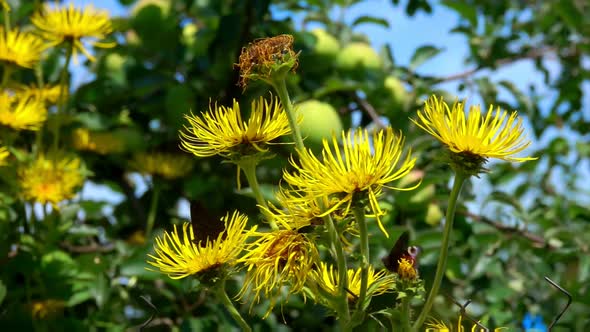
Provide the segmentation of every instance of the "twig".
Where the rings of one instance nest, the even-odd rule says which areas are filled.
[[[535,247],[542,248],[546,247],[551,250],[558,249],[553,245],[551,244],[542,237],[538,235],[531,233],[513,226],[508,226],[491,220],[483,216],[477,215],[467,211],[460,211],[460,213],[478,222],[482,222],[491,226],[504,233],[509,234],[513,234],[524,237],[533,243]]]
[[[544,56],[548,53],[556,51],[551,47],[546,47],[542,48],[533,49],[528,52],[524,54],[518,55],[497,60],[492,67],[496,67],[500,66],[521,60],[528,59],[534,59],[539,58]],[[490,67],[484,66],[479,66],[459,73],[448,75],[448,76],[437,79],[436,83],[440,83],[463,79],[467,78],[471,76],[477,72],[481,70]]]
[[[144,331],[142,330],[149,325],[158,313],[158,309],[157,308],[147,297],[142,295],[142,296],[139,297],[144,300],[150,307],[152,310],[152,314],[147,321],[144,322],[139,328],[140,331]]]
[[[562,310],[555,318],[549,326],[547,331],[551,331],[552,329],[557,323],[563,314],[566,312],[570,305],[572,301],[572,297],[570,293],[563,288],[552,280],[546,276],[545,275],[545,280],[549,282],[549,283],[560,291],[568,297],[568,301],[566,305]]]
[[[98,243],[93,243],[89,245],[81,246],[76,246],[66,242],[61,243],[61,247],[72,253],[91,253],[98,252],[102,253],[109,252],[115,249],[115,247],[113,243],[102,245],[96,244]]]
[[[363,111],[369,115],[375,124],[376,125],[381,129],[384,129],[388,127],[383,123],[383,122],[376,111],[374,107],[368,102],[357,95],[356,92],[354,92],[350,94],[353,98],[355,102]]]

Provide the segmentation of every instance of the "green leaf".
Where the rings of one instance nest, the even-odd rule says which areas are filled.
[[[472,27],[477,27],[477,15],[476,6],[464,2],[447,0],[441,2],[441,4],[458,13],[462,17],[468,21]]]
[[[92,298],[92,294],[88,291],[84,291],[82,292],[77,292],[72,295],[68,300],[66,305],[69,307],[72,307],[84,302]]]
[[[444,49],[430,45],[426,45],[418,48],[414,53],[411,59],[410,63],[409,68],[413,70],[421,65],[441,52]]]
[[[352,22],[352,27],[354,27],[358,25],[366,23],[370,23],[380,25],[386,28],[390,28],[389,24],[386,19],[374,17],[372,16],[361,16],[354,20],[353,24]]]
[[[557,3],[555,3],[553,8],[557,13],[565,22],[571,29],[576,30],[580,33],[582,30],[582,25],[585,20],[585,18],[576,6],[574,2],[570,0],[562,0]]]
[[[7,293],[7,289],[1,279],[0,281],[0,305],[1,305]]]
[[[504,192],[499,191],[495,191],[490,194],[486,200],[486,203],[493,201],[509,205],[513,207],[519,212],[522,214],[524,210],[518,199],[517,199],[511,195]]]

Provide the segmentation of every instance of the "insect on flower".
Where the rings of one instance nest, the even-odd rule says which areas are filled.
[[[403,278],[407,277],[412,280],[417,275],[418,261],[418,256],[420,252],[420,248],[416,246],[409,246],[409,234],[406,230],[398,239],[390,251],[388,255],[382,258],[382,261],[387,269],[392,272],[397,273]]]

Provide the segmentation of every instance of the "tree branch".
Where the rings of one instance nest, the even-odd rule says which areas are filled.
[[[80,246],[76,246],[66,242],[62,242],[60,246],[70,252],[75,253],[93,253],[98,252],[102,253],[109,252],[115,249],[115,245],[111,243],[103,245],[100,245],[96,243],[93,243],[89,245]]]
[[[545,47],[543,48],[539,48],[533,49],[524,54],[522,54],[497,60],[492,67],[497,67],[518,61],[526,59],[534,59],[542,57],[556,50],[552,47]],[[437,79],[436,84],[452,81],[456,80],[465,79],[471,76],[479,71],[491,67],[479,66],[474,68],[458,73],[450,75]]]
[[[369,116],[373,121],[380,129],[384,129],[388,127],[383,123],[383,122],[376,111],[374,107],[368,102],[357,95],[356,92],[352,92],[351,95],[353,98],[355,102],[361,109],[362,110],[369,115]]]
[[[498,222],[492,220],[483,216],[477,215],[467,211],[460,211],[459,213],[472,219],[475,221],[484,223],[495,228],[501,232],[505,234],[515,235],[523,237],[532,242],[534,247],[541,248],[547,248],[553,250],[558,248],[552,245],[542,237],[538,235],[534,234],[522,229],[512,226],[508,226]]]

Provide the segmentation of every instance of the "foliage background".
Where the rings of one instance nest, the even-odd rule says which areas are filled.
[[[447,33],[461,36],[470,53],[464,59],[465,71],[452,75],[421,71],[421,65],[436,63],[438,54],[446,50],[426,44],[416,49],[409,63],[402,65],[393,58],[395,44],[373,50],[380,61],[353,66],[338,58],[345,46],[355,42],[371,43],[373,36],[359,33],[363,26],[374,25],[371,31],[388,30],[387,11],[343,21],[344,13],[353,13],[359,1],[329,0],[294,1],[120,0],[122,5],[131,7],[130,15],[114,18],[118,47],[97,52],[98,63],[82,63],[96,76],[73,91],[69,107],[77,112],[64,130],[69,131],[79,127],[116,132],[128,144],[125,153],[105,156],[79,152],[93,175],[89,180],[114,192],[98,200],[81,195],[63,209],[57,220],[44,220],[38,233],[26,235],[19,231],[22,202],[3,193],[0,218],[0,322],[10,330],[122,330],[142,324],[153,312],[140,296],[147,296],[158,309],[152,330],[193,330],[229,327],[233,324],[227,314],[193,280],[174,281],[146,269],[146,254],[152,251],[152,239],[136,240],[145,227],[146,213],[152,193],[150,179],[142,178],[128,166],[132,155],[140,151],[178,151],[178,131],[184,123],[183,114],[207,109],[211,100],[227,105],[235,98],[247,104],[253,98],[267,93],[266,86],[251,86],[245,92],[237,86],[238,72],[233,68],[242,46],[257,38],[286,33],[294,34],[302,62],[289,87],[296,102],[316,98],[335,107],[344,125],[379,126],[379,120],[403,131],[419,157],[417,168],[426,174],[419,191],[388,196],[383,205],[391,210],[385,223],[395,236],[405,228],[410,228],[414,242],[423,248],[420,271],[427,284],[433,275],[440,241],[440,212],[445,210],[450,172],[446,165],[435,162],[441,147],[409,122],[425,98],[433,93],[445,95],[447,102],[468,94],[472,100],[516,110],[527,120],[530,138],[535,142],[529,152],[540,160],[521,164],[490,163],[490,172],[463,190],[464,205],[459,208],[443,293],[463,302],[470,298],[469,314],[492,326],[518,327],[526,312],[539,313],[548,325],[568,300],[542,279],[547,275],[573,294],[574,302],[559,324],[563,331],[590,329],[590,254],[590,193],[583,177],[588,176],[590,151],[590,111],[583,101],[587,97],[590,59],[590,6],[583,1],[430,1],[426,0],[392,1],[393,9],[406,15],[429,15],[434,8],[444,6],[454,12],[455,27]],[[196,167],[190,176],[163,184],[155,226],[166,230],[183,219],[179,201],[196,200],[204,204],[202,218],[216,218],[235,208],[257,218],[254,200],[235,188],[235,168],[215,158],[196,160]],[[263,322],[264,306],[256,307],[247,320],[260,329],[326,328],[334,324],[320,308],[294,297]],[[530,61],[542,80],[522,90],[511,78],[494,80],[494,73],[521,60]],[[282,145],[275,151],[279,157],[262,165],[259,176],[262,183],[276,184],[290,151]],[[41,321],[31,319],[31,302],[40,299],[65,300],[64,310]],[[13,21],[24,26],[38,1],[10,1],[14,6]],[[322,53],[312,29],[320,27],[338,40],[337,49]],[[457,317],[458,308],[443,296],[435,306],[437,316],[448,320]],[[57,82],[60,67],[57,53],[44,62],[45,81]],[[374,236],[371,252],[385,254],[393,240]],[[395,92],[385,87],[388,76],[402,83]],[[369,60],[372,55],[366,51],[359,56]],[[346,54],[348,61],[360,54]]]

